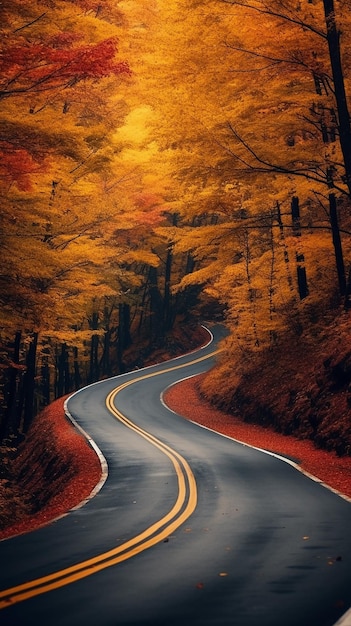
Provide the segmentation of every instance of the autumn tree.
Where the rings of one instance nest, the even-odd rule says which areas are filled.
[[[122,121],[126,111],[123,101],[112,89],[112,85],[131,74],[127,62],[117,60],[119,26],[122,22],[121,13],[107,3],[101,12],[95,2],[73,3],[57,1],[43,12],[41,2],[1,4],[1,14],[4,34],[1,59],[1,116],[0,149],[2,154],[0,175],[2,206],[1,224],[2,264],[1,278],[2,336],[4,348],[4,370],[9,370],[9,381],[13,372],[20,371],[18,349],[11,360],[11,334],[21,327],[24,343],[22,353],[29,352],[23,361],[29,386],[25,394],[27,406],[32,405],[34,372],[32,364],[39,334],[38,352],[42,352],[42,367],[46,372],[50,352],[46,346],[55,341],[72,341],[74,322],[85,331],[84,320],[89,299],[95,296],[119,294],[118,271],[112,272],[112,265],[116,257],[115,239],[108,245],[102,241],[104,230],[109,223],[111,239],[114,231],[111,224],[122,214],[115,201],[105,190],[106,179],[113,172],[115,156],[108,139]],[[12,407],[14,382],[4,386],[6,403]],[[111,269],[102,276],[100,269],[110,262]]]
[[[245,299],[237,291],[239,301],[261,318],[257,328],[267,327],[264,300],[268,311],[275,309],[275,322],[281,330],[288,323],[293,310],[294,327],[301,330],[298,282],[300,269],[307,269],[312,287],[301,311],[308,321],[311,306],[322,312],[333,296],[335,280],[330,258],[339,245],[333,238],[339,227],[345,234],[349,229],[347,187],[336,117],[336,110],[325,30],[320,34],[325,22],[324,12],[313,6],[301,9],[299,21],[283,19],[278,14],[262,15],[258,23],[247,3],[232,3],[224,9],[222,3],[193,3],[191,11],[174,12],[169,22],[178,44],[165,52],[158,76],[168,71],[171,76],[169,93],[159,105],[163,109],[164,143],[178,189],[174,187],[180,227],[176,235],[176,250],[190,250],[195,261],[195,271],[180,282],[181,288],[196,283],[228,303],[236,289],[236,282],[228,280],[230,267],[235,275],[241,266],[247,282],[253,280],[253,262],[266,257],[269,270],[257,273],[255,291],[248,287]],[[302,238],[294,238],[291,211],[292,197],[298,197],[300,202]],[[307,8],[317,25],[302,30],[303,20],[307,19]],[[332,223],[333,192],[336,199],[338,224]],[[304,250],[305,268],[300,268],[301,253],[296,250],[296,243]],[[253,292],[261,300],[255,309],[251,301]],[[344,235],[343,246],[347,260],[349,244]],[[251,259],[251,274],[247,273],[247,259]],[[272,320],[267,337],[273,337]],[[343,283],[341,266],[339,266],[341,291]],[[248,243],[251,248],[250,254],[244,252]],[[255,230],[258,244],[254,246]]]
[[[177,2],[133,0],[127,3],[59,0],[46,4],[35,0],[29,3],[3,3],[0,10],[4,29],[1,93],[0,172],[2,207],[2,339],[9,415],[13,415],[12,399],[23,368],[29,370],[35,347],[42,384],[39,395],[47,401],[49,388],[59,394],[72,387],[124,369],[126,352],[136,337],[142,346],[140,357],[168,332],[179,313],[185,321],[193,310],[224,311],[235,345],[243,350],[273,349],[285,335],[300,336],[308,326],[325,317],[336,298],[334,252],[340,291],[347,290],[346,277],[350,255],[349,230],[349,167],[347,159],[347,87],[350,72],[344,50],[348,40],[348,15],[330,0],[320,3],[301,2],[299,7],[280,0]]]

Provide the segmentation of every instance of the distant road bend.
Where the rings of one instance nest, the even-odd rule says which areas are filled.
[[[183,357],[91,385],[72,395],[68,403],[69,413],[102,451],[108,466],[108,477],[101,490],[83,506],[39,530],[0,542],[0,626],[220,626],[351,626],[351,504],[275,456],[267,454],[193,424],[167,409],[161,401],[162,392],[176,381],[205,371],[213,365],[222,328],[213,327],[208,346]]]

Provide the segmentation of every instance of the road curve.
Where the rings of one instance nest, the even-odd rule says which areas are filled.
[[[334,625],[351,605],[351,504],[278,459],[197,426],[168,410],[160,400],[162,391],[176,380],[205,371],[212,365],[220,330],[214,329],[215,341],[203,349],[172,361],[114,378],[85,388],[70,398],[68,408],[73,417],[102,450],[108,466],[108,475],[102,489],[86,504],[44,528],[0,542],[0,626],[97,626],[330,626]]]

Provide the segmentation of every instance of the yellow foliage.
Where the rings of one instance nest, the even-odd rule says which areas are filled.
[[[100,16],[80,9],[78,4],[54,0],[41,19],[14,35],[15,31],[36,17],[39,0],[25,6],[15,1],[12,11],[4,11],[7,36],[33,42],[72,33],[91,46],[108,38],[119,39],[120,56],[131,64],[132,75],[122,82],[108,75],[98,80],[74,81],[45,93],[39,90],[2,101],[2,131],[31,149],[22,178],[2,180],[2,241],[6,254],[4,273],[12,300],[17,317],[47,328],[69,327],[71,315],[83,320],[90,298],[118,297],[125,284],[138,291],[146,266],[158,267],[172,245],[173,261],[172,285],[174,292],[198,285],[225,305],[229,324],[238,343],[254,348],[269,345],[290,323],[289,316],[305,315],[308,307],[298,301],[296,253],[303,254],[310,288],[309,305],[314,306],[331,295],[335,278],[330,230],[316,230],[328,227],[326,173],[331,164],[335,167],[334,182],[338,195],[346,190],[339,142],[322,140],[320,110],[331,124],[334,95],[328,84],[330,69],[324,29],[322,3],[262,2],[223,3],[217,0],[194,1],[136,0],[103,3]],[[300,197],[303,230],[300,237],[292,236],[290,202],[293,195]],[[286,20],[253,10],[271,7],[298,15],[298,20]],[[326,81],[321,94],[316,93],[315,75]],[[351,246],[344,235],[345,259],[351,259]],[[342,45],[351,39],[347,28],[342,29]],[[189,257],[193,264],[191,273],[184,275]],[[349,228],[345,209],[342,223],[345,231]],[[312,27],[303,29],[297,22],[306,20]],[[346,80],[349,88],[350,70],[345,61]],[[350,26],[350,17],[343,16],[342,25]],[[31,302],[23,315],[23,301]],[[10,320],[6,308],[3,319]],[[277,205],[282,213],[279,224]]]

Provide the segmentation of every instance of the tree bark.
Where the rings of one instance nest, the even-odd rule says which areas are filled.
[[[98,346],[99,348],[99,336],[96,334],[92,334],[90,344],[90,349],[89,372],[89,383],[97,381],[99,377]],[[97,311],[93,311],[92,316],[89,320],[91,330],[98,330],[99,315]]]
[[[9,368],[8,372],[7,397],[5,416],[1,422],[0,435],[0,439],[5,438],[12,434],[16,434],[19,429],[19,421],[20,417],[18,415],[16,399],[17,393],[18,369],[14,366]],[[21,338],[21,332],[16,332],[13,348],[13,355],[12,357],[14,365],[18,365],[19,363],[20,346]]]
[[[24,377],[24,404],[23,427],[23,433],[27,432],[32,421],[34,412],[34,394],[35,384],[36,362],[36,357],[38,338],[38,333],[34,333],[29,348],[26,361],[27,368]]]
[[[167,251],[165,270],[165,277],[164,300],[163,312],[164,318],[164,327],[167,332],[172,326],[172,313],[171,290],[171,276],[173,257],[173,245],[169,244]]]
[[[74,375],[74,386],[75,390],[79,389],[82,385],[82,381],[80,373],[79,365],[78,348],[74,347],[73,351],[74,357],[73,363]]]
[[[345,181],[351,196],[351,136],[350,115],[348,107],[342,64],[340,44],[340,33],[336,22],[334,0],[323,0],[324,11],[327,30],[327,38],[334,85],[335,97],[337,105],[339,134],[345,169]]]
[[[57,393],[57,397],[60,397],[69,392],[69,378],[68,357],[67,346],[63,343],[61,346],[61,352],[58,358],[58,370]]]
[[[150,330],[151,340],[157,337],[161,337],[164,333],[163,322],[163,311],[164,303],[158,285],[158,275],[157,268],[150,266],[149,271],[149,287],[150,309]]]
[[[309,295],[309,291],[307,281],[307,276],[306,272],[304,255],[300,249],[296,253],[297,281],[298,285],[298,289],[300,300],[302,300]],[[299,206],[299,197],[293,196],[291,203],[291,211],[292,219],[293,233],[295,237],[301,237],[300,207]]]
[[[297,252],[296,256],[297,264],[297,277],[300,300],[304,299],[309,295],[309,291],[307,281],[306,269],[304,265],[304,258],[303,254],[298,254]]]
[[[42,357],[41,374],[41,379],[42,401],[42,405],[47,406],[50,402],[50,376],[49,357],[48,350],[44,348]]]
[[[120,373],[124,373],[125,369],[125,365],[123,361],[123,355],[124,351],[132,342],[130,331],[130,308],[129,304],[123,302],[119,304],[119,320],[117,342],[117,362]]]
[[[346,282],[345,269],[343,255],[342,246],[338,221],[337,210],[337,206],[335,194],[331,193],[329,195],[330,219],[331,226],[332,232],[332,236],[335,256],[339,287],[340,295],[343,296],[346,294]]]

